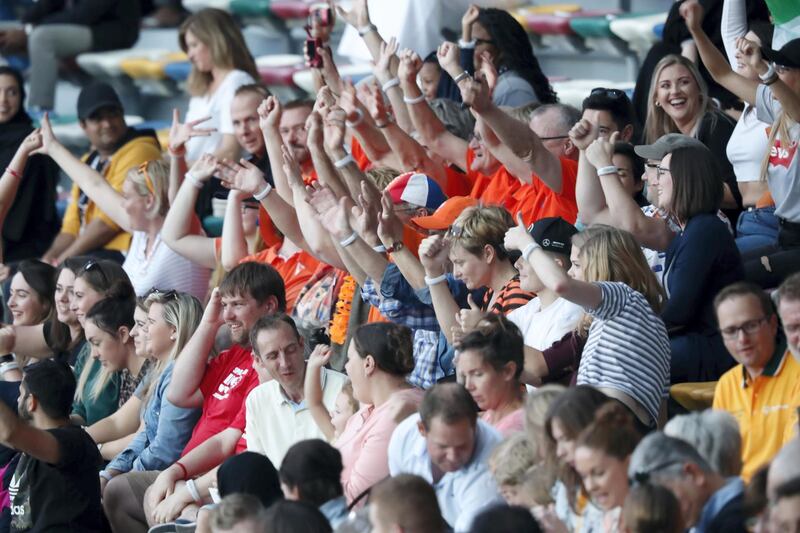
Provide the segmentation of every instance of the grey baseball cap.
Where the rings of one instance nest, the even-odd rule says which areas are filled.
[[[645,159],[657,160],[661,160],[668,154],[679,148],[694,147],[706,147],[703,143],[695,138],[680,134],[675,133],[671,133],[662,136],[657,141],[652,144],[635,146],[634,150],[636,154]]]

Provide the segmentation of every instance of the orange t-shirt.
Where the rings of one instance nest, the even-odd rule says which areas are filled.
[[[240,263],[251,261],[267,264],[276,269],[284,281],[286,295],[287,313],[290,313],[300,292],[319,266],[319,261],[305,251],[300,251],[287,259],[282,258],[277,254],[282,244],[278,244],[252,255],[243,258]]]
[[[513,194],[520,188],[521,184],[517,178],[508,172],[507,168],[502,165],[499,169],[490,175],[486,175],[469,170],[466,173],[473,182],[473,186],[469,196],[477,199],[486,204],[492,204],[501,205],[509,208],[507,203],[513,200]],[[475,158],[474,152],[468,148],[466,155],[467,168],[470,169]]]
[[[540,180],[536,175],[532,174],[532,185],[524,184],[514,195],[514,204],[512,213],[515,217],[517,212],[521,213],[525,224],[530,224],[542,218],[551,217],[560,217],[572,224],[577,220],[577,206],[575,196],[575,191],[578,165],[576,161],[560,157],[561,167],[562,188],[561,193],[555,193]]]
[[[469,196],[472,188],[473,184],[468,175],[463,173],[451,166],[445,167],[446,185],[444,191],[447,197],[450,198],[457,196]]]
[[[372,163],[361,145],[355,135],[351,138],[351,155],[354,159],[358,165],[360,169],[364,172],[372,167]]]

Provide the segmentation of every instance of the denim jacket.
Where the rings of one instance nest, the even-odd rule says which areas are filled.
[[[180,408],[168,401],[166,394],[166,390],[171,380],[174,362],[169,363],[162,373],[148,402],[144,408],[142,416],[146,427],[137,434],[131,443],[108,464],[107,470],[116,470],[122,472],[163,470],[179,458],[181,452],[190,438],[195,425],[202,411],[200,408]],[[140,397],[143,387],[141,383],[136,397]]]

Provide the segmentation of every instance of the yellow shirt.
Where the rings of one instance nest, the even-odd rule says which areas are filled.
[[[738,421],[742,438],[742,458],[743,462],[742,477],[747,483],[759,467],[769,462],[788,440],[796,433],[795,429],[798,421],[798,405],[800,405],[800,365],[787,350],[774,355],[761,375],[752,380],[742,365],[737,365],[721,377],[715,391],[713,408],[724,410],[732,414]]]
[[[141,135],[132,139],[119,148],[111,157],[102,174],[113,188],[119,192],[129,170],[136,167],[146,161],[161,159],[161,151],[157,141],[154,137],[147,135]],[[71,190],[71,199],[63,218],[61,232],[70,234],[77,237],[85,225],[95,219],[101,220],[110,227],[119,231],[112,239],[103,246],[104,249],[126,252],[129,248],[131,235],[121,230],[91,199],[86,203],[82,214],[79,206],[81,191],[74,183]]]

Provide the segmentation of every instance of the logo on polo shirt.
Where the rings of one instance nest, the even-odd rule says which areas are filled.
[[[213,397],[219,400],[224,400],[228,398],[231,391],[239,385],[247,374],[249,369],[241,369],[236,366],[220,384],[218,388],[218,391],[213,394]]]

